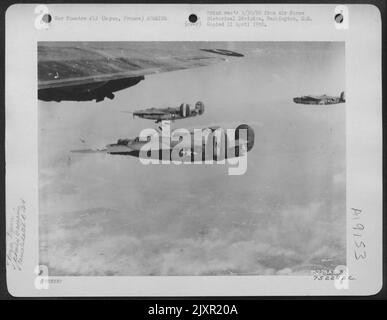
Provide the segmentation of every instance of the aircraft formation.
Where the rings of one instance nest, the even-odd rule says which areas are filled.
[[[172,47],[167,43],[141,43],[119,42],[38,42],[38,99],[45,101],[102,101],[106,98],[114,99],[116,92],[136,85],[145,79],[148,75],[207,66],[232,59],[243,59],[244,54],[226,49],[212,48],[206,43],[181,45]],[[134,118],[153,120],[157,124],[161,122],[181,120],[187,118],[202,116],[204,112],[204,104],[199,101],[193,106],[184,102],[180,106],[163,108],[147,108],[131,112]],[[250,151],[254,144],[254,130],[246,124],[238,125],[232,138],[230,133],[226,134],[222,159],[240,156],[240,150]],[[156,147],[156,154],[164,154],[166,149],[172,156],[175,146],[180,147],[179,156],[187,155],[190,160],[205,157],[206,152],[202,153],[197,150],[205,147],[202,140],[196,142],[194,132],[188,132],[189,139],[182,143],[182,137],[176,140],[171,134],[168,144],[162,143]],[[149,140],[139,136],[132,139],[124,138],[101,149],[87,150],[79,150],[79,152],[103,152],[116,155],[126,155],[141,157],[141,149]],[[325,105],[345,103],[345,95],[343,91],[338,98],[326,95],[294,97],[293,101],[298,104]],[[211,127],[202,129],[203,133],[217,134],[220,130]],[[240,138],[240,130],[247,132],[244,138]],[[156,136],[160,132],[154,131],[151,136]],[[161,132],[161,137],[166,136]]]
[[[192,45],[171,48],[163,44],[154,45],[145,43],[103,42],[38,42],[38,99],[45,101],[102,101],[106,98],[114,99],[116,92],[136,85],[145,79],[147,75],[207,66],[211,64],[244,57],[241,53],[225,49],[192,47]],[[137,157],[155,158],[164,160],[166,155],[167,159],[173,160],[175,152],[178,159],[184,162],[190,162],[210,160],[220,161],[231,158],[239,157],[252,149],[254,142],[254,130],[246,124],[241,124],[234,130],[230,129],[222,130],[218,127],[210,127],[199,130],[181,132],[174,136],[175,131],[167,137],[162,125],[158,130],[149,131],[145,137],[140,135],[132,139],[126,138],[121,139],[100,149],[75,150],[74,152],[90,153],[101,152],[113,155],[124,155]],[[147,108],[132,112],[133,117],[153,120],[157,123],[184,119],[204,115],[204,104],[199,101],[193,106],[184,102],[179,107],[157,108]],[[143,148],[153,141],[159,142],[152,148]],[[211,147],[207,147],[208,138],[212,142]]]

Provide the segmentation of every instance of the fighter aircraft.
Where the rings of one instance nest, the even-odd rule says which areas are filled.
[[[334,97],[325,95],[317,96],[307,96],[297,97],[293,99],[294,102],[299,104],[303,104],[324,105],[328,105],[333,104],[344,103],[345,101],[345,93],[343,92],[342,91],[339,97]]]
[[[184,103],[178,107],[172,108],[174,107],[162,108],[150,108],[136,111],[132,112],[122,111],[128,113],[132,113],[134,117],[144,118],[145,119],[156,120],[155,123],[158,123],[165,120],[170,120],[172,121],[196,116],[204,114],[204,105],[202,102],[198,101],[192,109],[191,105]]]
[[[182,138],[175,140],[169,140],[167,144],[158,136],[160,142],[155,145],[151,144],[146,153],[142,153],[143,147],[151,142],[153,136],[149,136],[143,141],[138,137],[131,139],[118,139],[117,143],[109,144],[105,148],[97,149],[90,149],[74,150],[70,152],[79,153],[106,153],[112,155],[120,155],[131,156],[141,158],[149,158],[161,160],[175,160],[173,154],[179,155],[179,159],[183,162],[191,162],[211,160],[219,161],[231,158],[239,157],[252,149],[254,145],[255,134],[252,128],[245,124],[241,124],[235,130],[235,135],[233,140],[229,139],[226,133],[223,137],[224,141],[214,139],[217,130],[222,128],[218,126],[212,126],[201,130],[202,137],[208,137],[205,139],[195,140],[194,131],[190,131],[188,137],[184,142]],[[245,136],[240,136],[240,130],[245,130]],[[208,144],[208,141],[213,141],[213,144]],[[214,148],[210,151],[209,146]]]
[[[204,42],[180,43],[154,42],[38,42],[38,99],[45,101],[102,101],[106,98],[114,99],[114,92],[128,88],[138,84],[147,75],[206,66],[230,59],[243,57],[243,54],[225,49],[211,48],[209,44]]]

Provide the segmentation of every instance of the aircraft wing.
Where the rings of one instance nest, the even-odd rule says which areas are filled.
[[[311,100],[319,101],[327,97],[325,96],[307,96],[305,97]]]
[[[139,77],[152,74],[207,66],[225,60],[229,57],[242,57],[242,54],[225,49],[209,48],[207,42],[180,43],[156,42],[50,42],[38,42],[38,89],[59,89],[70,86],[87,86],[92,88],[93,83],[99,86],[101,82],[122,79]]]
[[[84,149],[72,150],[69,152],[76,153],[106,153],[107,148],[102,148],[104,149]]]
[[[128,111],[120,111],[123,113],[127,113],[135,115],[163,115],[167,113],[168,112],[158,111],[141,110],[136,110],[138,111],[132,111],[134,112]]]
[[[152,109],[145,109],[143,110],[138,110],[134,112],[134,113],[146,115],[164,115],[168,113],[162,110]]]

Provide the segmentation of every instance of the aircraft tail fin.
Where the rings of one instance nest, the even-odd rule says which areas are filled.
[[[247,151],[249,151],[253,148],[254,144],[255,136],[254,130],[249,126],[245,124],[242,124],[238,126],[235,131],[235,139],[236,141],[239,140],[239,130],[242,129],[246,129],[247,131]]]
[[[196,101],[195,108],[198,109],[199,115],[202,115],[204,112],[204,106],[203,102],[199,101],[197,103]]]
[[[340,100],[341,102],[345,102],[346,101],[345,98],[345,92],[343,92],[345,91],[341,92],[340,96]]]

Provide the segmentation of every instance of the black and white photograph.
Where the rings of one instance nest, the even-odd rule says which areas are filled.
[[[345,265],[345,90],[345,50],[343,42],[110,42],[38,43],[38,63],[39,225],[40,264],[47,266],[50,275],[62,276],[169,275],[270,275],[309,274],[314,268],[331,270],[340,265]],[[248,125],[251,150],[246,154],[245,169],[233,176],[228,173],[229,164],[143,164],[135,155],[140,146],[136,139],[143,128],[155,128],[165,120],[170,120],[171,131],[177,128],[234,128],[242,123]],[[201,109],[195,112],[198,102]]]
[[[346,296],[378,294],[382,287],[383,227],[382,195],[382,153],[381,22],[379,8],[369,5],[321,4],[165,4],[20,4],[11,6],[6,12],[5,81],[6,242],[5,255],[7,290],[13,297],[173,297]]]

